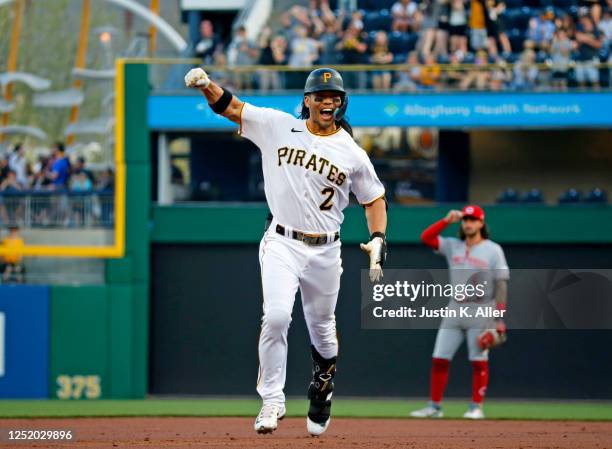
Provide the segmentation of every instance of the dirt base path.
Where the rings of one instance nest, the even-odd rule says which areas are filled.
[[[306,431],[304,418],[284,418],[275,434],[258,436],[253,430],[252,418],[79,418],[75,419],[0,419],[0,447],[57,448],[138,448],[143,447],[166,448],[236,448],[293,449],[334,448],[393,449],[405,448],[424,449],[507,449],[565,448],[570,449],[612,449],[612,422],[516,421],[413,420],[405,419],[333,419],[329,429],[322,437],[310,437]],[[8,440],[8,430],[21,430],[25,429],[48,430],[71,430],[75,437],[70,441],[22,441]]]

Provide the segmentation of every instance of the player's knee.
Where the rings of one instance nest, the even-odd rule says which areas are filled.
[[[263,319],[263,323],[265,327],[272,331],[281,332],[286,331],[289,327],[291,320],[291,314],[283,310],[270,310],[265,313]]]

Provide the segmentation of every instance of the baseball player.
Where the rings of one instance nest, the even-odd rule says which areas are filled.
[[[260,244],[259,255],[263,292],[263,315],[258,351],[260,365],[257,388],[264,404],[255,421],[254,428],[259,433],[269,433],[277,429],[278,421],[286,414],[284,390],[288,346],[287,337],[296,291],[300,289],[304,314],[310,337],[313,366],[313,377],[308,389],[310,404],[307,419],[307,431],[313,435],[321,435],[329,426],[338,347],[334,314],[342,272],[339,229],[343,221],[343,209],[348,205],[350,190],[364,207],[370,235],[369,242],[360,246],[370,257],[370,277],[373,282],[381,277],[386,251],[385,234],[387,221],[385,191],[366,153],[353,140],[352,131],[344,116],[348,103],[341,76],[337,71],[327,68],[315,69],[306,80],[300,119],[279,110],[259,107],[243,102],[226,89],[213,82],[200,67],[189,71],[185,78],[186,86],[201,89],[213,111],[238,124],[240,134],[255,143],[261,151],[266,197],[272,216]]]
[[[412,412],[410,416],[422,418],[438,418],[443,416],[441,402],[447,382],[450,362],[463,340],[467,337],[468,356],[473,368],[472,385],[472,402],[463,416],[470,419],[483,419],[484,415],[482,407],[488,381],[488,353],[490,348],[504,341],[506,334],[506,327],[502,318],[505,312],[509,271],[502,247],[488,238],[489,233],[483,209],[476,205],[468,205],[462,211],[452,210],[442,219],[428,227],[421,235],[422,242],[446,258],[449,268],[450,283],[454,285],[478,282],[483,285],[483,289],[478,296],[460,301],[454,298],[449,301],[448,308],[456,310],[460,307],[468,307],[466,316],[445,316],[438,331],[433,352],[430,391],[430,401],[425,408]],[[460,238],[441,237],[440,233],[449,225],[461,221]],[[477,311],[494,310],[493,314],[500,317],[478,316]]]

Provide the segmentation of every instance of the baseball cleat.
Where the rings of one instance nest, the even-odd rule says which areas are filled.
[[[331,417],[327,419],[324,423],[317,423],[313,421],[308,417],[307,418],[307,429],[308,433],[314,436],[318,436],[324,433],[327,429],[330,423],[331,419]]]
[[[278,420],[282,419],[285,416],[286,410],[285,406],[280,406],[269,404],[264,404],[261,409],[255,421],[254,428],[256,432],[262,434],[271,433],[278,428]]]
[[[481,406],[475,404],[471,404],[468,410],[463,414],[463,418],[470,419],[484,419],[485,417]]]
[[[425,408],[414,411],[410,413],[410,416],[416,418],[442,418],[444,415],[442,410],[440,406],[430,402]]]

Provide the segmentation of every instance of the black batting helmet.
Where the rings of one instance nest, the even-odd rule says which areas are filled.
[[[345,91],[342,77],[339,72],[331,68],[320,68],[312,71],[307,78],[304,89],[304,95],[324,91],[340,92],[343,101],[341,107],[336,110],[334,114],[336,120],[341,120],[345,114],[348,104],[348,96]]]
[[[345,94],[343,80],[339,72],[330,68],[320,68],[312,71],[309,75],[305,83],[304,94],[308,94],[323,91],[336,91]]]

